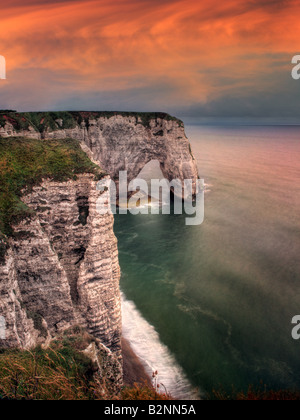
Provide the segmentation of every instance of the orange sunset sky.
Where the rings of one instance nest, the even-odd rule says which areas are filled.
[[[300,82],[292,79],[291,75],[293,55],[300,54],[300,0],[290,0],[227,0],[180,0],[176,1],[162,0],[106,0],[90,1],[14,0],[6,1],[0,0],[1,7],[0,24],[0,54],[7,59],[7,80],[0,80],[0,108],[12,108],[20,111],[41,110],[73,110],[77,109],[164,111],[182,116],[272,116],[298,116],[300,107]]]

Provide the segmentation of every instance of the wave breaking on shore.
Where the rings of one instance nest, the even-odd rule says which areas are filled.
[[[155,328],[146,321],[136,307],[133,301],[128,301],[122,292],[122,308],[123,330],[123,336],[129,343],[135,353],[140,360],[150,378],[152,377],[153,372],[158,372],[157,382],[161,387],[161,391],[164,392],[164,387],[173,398],[180,400],[195,400],[200,398],[197,390],[193,389],[181,367],[179,366],[174,357],[169,350],[160,340],[159,334],[156,332]]]

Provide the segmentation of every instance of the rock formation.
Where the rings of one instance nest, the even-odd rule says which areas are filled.
[[[166,114],[160,113],[145,114],[131,113],[71,112],[70,113],[28,114],[16,114],[2,120],[2,128],[0,125],[0,135],[8,137],[19,135],[34,138],[74,138],[80,141],[82,145],[88,146],[86,150],[92,159],[98,163],[114,180],[118,179],[119,171],[128,170],[128,182],[137,177],[146,164],[153,160],[158,160],[165,178],[170,181],[177,178],[181,180],[189,179],[193,181],[194,193],[198,174],[197,165],[192,153],[190,144],[186,136],[183,123],[179,120]],[[31,120],[43,122],[37,127]]]

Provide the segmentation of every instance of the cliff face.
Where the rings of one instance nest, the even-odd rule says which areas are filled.
[[[14,225],[14,235],[9,240],[9,247],[3,265],[0,260],[0,316],[6,319],[6,336],[4,340],[0,333],[0,348],[20,347],[26,349],[41,343],[48,343],[51,339],[74,325],[79,325],[100,341],[106,360],[118,369],[117,382],[120,383],[122,369],[119,363],[121,358],[121,310],[119,285],[120,273],[118,258],[117,241],[113,231],[113,215],[99,215],[96,210],[96,203],[100,193],[96,188],[95,176],[89,173],[83,173],[74,180],[63,182],[54,182],[46,179],[21,198],[34,215]],[[0,137],[22,137],[40,140],[72,138],[78,140],[88,156],[117,181],[119,171],[128,170],[128,181],[134,179],[148,162],[158,159],[163,173],[167,179],[192,179],[195,187],[199,173],[181,122],[165,114],[131,114],[74,112],[70,113],[0,114]],[[109,192],[104,192],[106,200],[109,207]],[[64,151],[66,160],[69,152]]]
[[[23,201],[37,213],[31,220],[27,219],[15,226],[14,238],[10,242],[11,246],[4,265],[0,266],[0,313],[6,320],[6,340],[0,340],[0,347],[20,347],[27,348],[46,339],[48,335],[54,336],[58,333],[75,324],[85,327],[89,333],[100,339],[102,343],[120,356],[121,320],[119,281],[120,273],[118,261],[117,241],[113,232],[113,217],[109,215],[99,215],[96,211],[96,202],[99,195],[93,175],[86,174],[78,176],[77,181],[59,182],[45,181],[30,194],[23,197]]]
[[[176,178],[181,180],[192,179],[195,193],[195,187],[198,176],[197,164],[192,154],[190,144],[185,134],[184,126],[181,121],[166,114],[107,113],[87,112],[69,112],[71,113],[27,114],[18,114],[2,119],[2,127],[0,127],[0,135],[8,137],[19,135],[34,138],[45,138],[54,139],[70,137],[79,140],[81,144],[86,146],[86,150],[92,159],[98,163],[113,179],[117,180],[119,171],[128,170],[128,182],[135,178],[145,165],[152,160],[159,160],[164,177],[170,181]]]
[[[39,332],[34,329],[34,324],[32,320],[28,318],[26,310],[23,305],[14,262],[15,262],[14,255],[11,249],[9,249],[4,266],[0,264],[0,315],[4,318],[5,322],[2,327],[5,328],[4,337],[1,333],[0,340],[0,347],[5,348],[15,347],[22,348],[28,348],[32,347],[37,343]]]

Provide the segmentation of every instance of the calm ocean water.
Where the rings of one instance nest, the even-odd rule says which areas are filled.
[[[200,172],[207,185],[205,197],[205,223],[198,227],[185,226],[184,215],[139,215],[117,215],[115,222],[115,231],[119,240],[120,258],[122,272],[121,287],[124,294],[124,323],[125,335],[130,341],[150,372],[157,369],[161,375],[160,379],[175,396],[186,398],[191,391],[189,386],[200,389],[200,394],[221,388],[226,391],[247,389],[250,384],[258,386],[262,383],[271,388],[300,388],[300,341],[293,341],[291,319],[300,313],[300,267],[299,263],[300,235],[299,207],[300,203],[300,126],[199,126],[193,125],[186,128]]]

